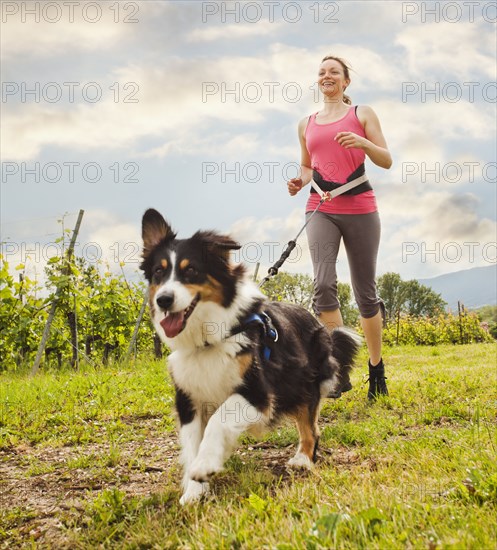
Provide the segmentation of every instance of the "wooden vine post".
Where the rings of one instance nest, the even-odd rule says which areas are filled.
[[[31,376],[34,376],[38,372],[42,357],[50,332],[50,330],[55,314],[62,289],[60,285],[56,291],[49,314],[38,349],[34,364],[31,371]],[[70,262],[84,213],[84,210],[80,210],[78,216],[67,253],[67,262]],[[68,264],[65,270],[69,269]]]
[[[148,300],[148,288],[145,293],[139,314],[135,324],[134,331],[125,356],[124,361],[127,362],[130,358],[132,354],[134,348],[136,344],[139,328],[145,312],[146,307]]]

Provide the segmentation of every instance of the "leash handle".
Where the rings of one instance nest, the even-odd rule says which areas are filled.
[[[316,213],[324,202],[328,200],[327,193],[323,193],[323,195],[319,203],[297,235],[296,235],[295,239],[288,242],[286,247],[278,261],[274,265],[268,269],[268,275],[259,283],[258,287],[261,288],[272,277],[277,274],[279,269],[289,256],[290,254],[296,246],[296,242],[301,234],[305,229],[310,220]]]
[[[293,250],[296,246],[296,240],[292,240],[287,243],[287,245],[278,261],[271,267],[269,268],[268,272],[271,277],[277,274],[279,269],[289,256]]]
[[[268,270],[268,274],[258,285],[260,289],[269,279],[277,274],[279,269],[282,265],[287,259],[293,250],[296,246],[296,239],[288,242],[287,245],[278,261],[272,266]]]

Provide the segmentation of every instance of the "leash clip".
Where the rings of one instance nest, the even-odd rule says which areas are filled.
[[[270,318],[265,312],[261,312],[260,315],[262,318],[264,323],[265,329],[265,334],[273,343],[277,342],[279,338],[279,334],[277,330],[272,323],[271,319]]]

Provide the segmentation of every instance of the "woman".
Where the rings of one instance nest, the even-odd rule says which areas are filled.
[[[376,293],[375,273],[380,234],[380,222],[375,196],[370,184],[366,181],[351,191],[323,204],[307,225],[307,234],[313,263],[315,280],[314,309],[320,320],[330,330],[343,325],[337,294],[336,258],[342,238],[347,253],[353,290],[360,314],[369,354],[369,383],[368,398],[373,401],[380,394],[388,395],[382,358],[382,315],[383,305]],[[313,179],[325,192],[364,174],[364,163],[366,155],[375,164],[386,169],[390,168],[392,161],[378,118],[369,106],[352,106],[350,98],[344,93],[351,81],[347,63],[342,59],[328,55],[321,62],[318,75],[318,85],[324,97],[323,109],[299,122],[298,132],[301,145],[301,177],[290,180],[287,184],[290,195],[295,195]],[[306,217],[310,216],[319,203],[320,196],[312,189],[306,208]],[[341,391],[352,389],[349,382]]]

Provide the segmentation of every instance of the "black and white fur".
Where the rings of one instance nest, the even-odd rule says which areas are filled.
[[[319,436],[317,421],[321,399],[340,387],[342,378],[348,374],[361,340],[351,331],[339,328],[330,334],[306,309],[288,303],[270,302],[248,278],[242,265],[233,265],[229,258],[230,251],[241,247],[229,237],[212,232],[198,232],[189,239],[179,239],[158,211],[151,209],[144,214],[142,225],[143,247],[143,262],[141,266],[149,283],[149,304],[153,323],[160,337],[173,350],[167,361],[176,391],[176,404],[180,427],[181,460],[184,469],[182,505],[197,500],[208,491],[208,480],[214,473],[221,471],[242,432],[260,433],[284,416],[294,418],[301,438],[296,454],[288,463],[291,467],[310,468],[315,459]],[[270,360],[263,359],[263,337],[259,325],[250,325],[241,333],[231,336],[231,330],[244,322],[248,315],[263,311],[268,314],[280,337],[271,347]]]

